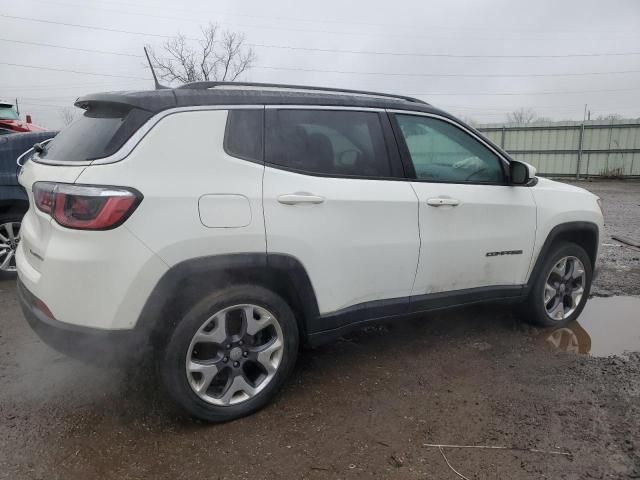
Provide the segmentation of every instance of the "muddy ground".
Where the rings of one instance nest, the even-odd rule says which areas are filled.
[[[590,327],[572,326],[566,331],[546,332],[530,329],[501,307],[471,308],[368,329],[327,346],[303,352],[293,378],[274,403],[254,416],[223,425],[205,425],[180,417],[157,388],[150,368],[98,369],[64,357],[43,345],[23,321],[16,302],[14,282],[0,280],[0,479],[159,479],[368,478],[457,479],[438,450],[424,443],[503,446],[569,453],[564,455],[517,450],[443,449],[451,466],[470,479],[531,479],[640,478],[640,354],[605,358],[561,351],[591,351],[602,339]],[[600,182],[581,184],[604,198],[608,233],[640,237],[640,183]],[[594,288],[599,295],[621,294],[640,296],[640,252],[622,246],[604,246],[601,274]],[[608,323],[615,314],[616,298],[595,300],[593,313]],[[615,244],[607,237],[604,244]]]
[[[603,208],[605,216],[605,237],[601,239],[600,266],[597,279],[592,292],[596,295],[640,295],[640,249],[629,248],[616,241],[611,239],[611,236],[620,236],[634,239],[640,243],[640,182],[634,181],[596,181],[592,182],[572,182],[574,184],[588,189],[603,199]]]

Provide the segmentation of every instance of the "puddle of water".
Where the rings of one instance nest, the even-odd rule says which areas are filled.
[[[634,297],[617,296],[603,298],[597,297],[589,299],[584,310],[577,320],[564,327],[555,329],[546,329],[542,331],[541,337],[554,348],[565,352],[587,354],[595,356],[606,356],[623,353],[629,351],[640,351],[640,298]]]

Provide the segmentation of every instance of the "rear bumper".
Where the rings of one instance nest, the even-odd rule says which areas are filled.
[[[26,286],[18,279],[17,290],[19,302],[24,316],[31,327],[42,340],[48,345],[61,353],[86,362],[99,365],[115,365],[129,362],[140,358],[144,352],[148,351],[148,339],[138,329],[126,330],[104,330],[73,325],[55,319],[47,311],[47,307],[25,287]]]

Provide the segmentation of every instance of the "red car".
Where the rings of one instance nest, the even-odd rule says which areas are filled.
[[[0,101],[0,133],[32,132],[41,132],[46,130],[46,129],[31,123],[31,119],[30,115],[27,115],[27,121],[23,122],[14,108],[12,104]]]

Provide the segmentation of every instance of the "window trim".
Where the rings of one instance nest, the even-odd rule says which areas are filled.
[[[406,110],[393,110],[387,110],[403,164],[409,180],[413,182],[430,183],[456,184],[463,185],[482,185],[505,186],[510,185],[509,176],[509,161],[497,150],[478,135],[469,129],[457,122],[447,117],[436,114]],[[428,117],[447,122],[470,136],[494,153],[498,159],[502,170],[503,178],[502,182],[457,181],[422,179],[417,178],[415,170],[406,141],[402,133],[397,119],[397,115],[406,115]]]
[[[264,137],[265,146],[263,154],[265,166],[294,173],[323,178],[331,178],[361,180],[402,181],[408,180],[397,142],[395,142],[395,146],[388,143],[395,140],[388,117],[385,109],[380,108],[338,106],[306,105],[281,105],[265,105],[265,113],[264,126],[265,130]],[[391,172],[398,175],[389,177],[377,176],[356,175],[338,174],[332,174],[310,171],[277,164],[267,161],[266,150],[266,132],[268,117],[267,110],[311,110],[334,111],[368,112],[377,114],[382,134],[382,138],[391,168]]]
[[[247,108],[245,109],[239,108],[227,110],[227,118],[225,124],[225,129],[223,139],[223,151],[231,157],[251,162],[256,164],[263,165],[265,164],[265,145],[266,129],[265,131],[266,116],[265,109],[261,109],[262,114],[261,129],[262,140],[261,153],[261,158],[257,159],[244,156],[233,153],[228,149],[228,139],[230,128],[229,128],[231,116],[231,112],[235,110],[260,110],[255,108]]]

